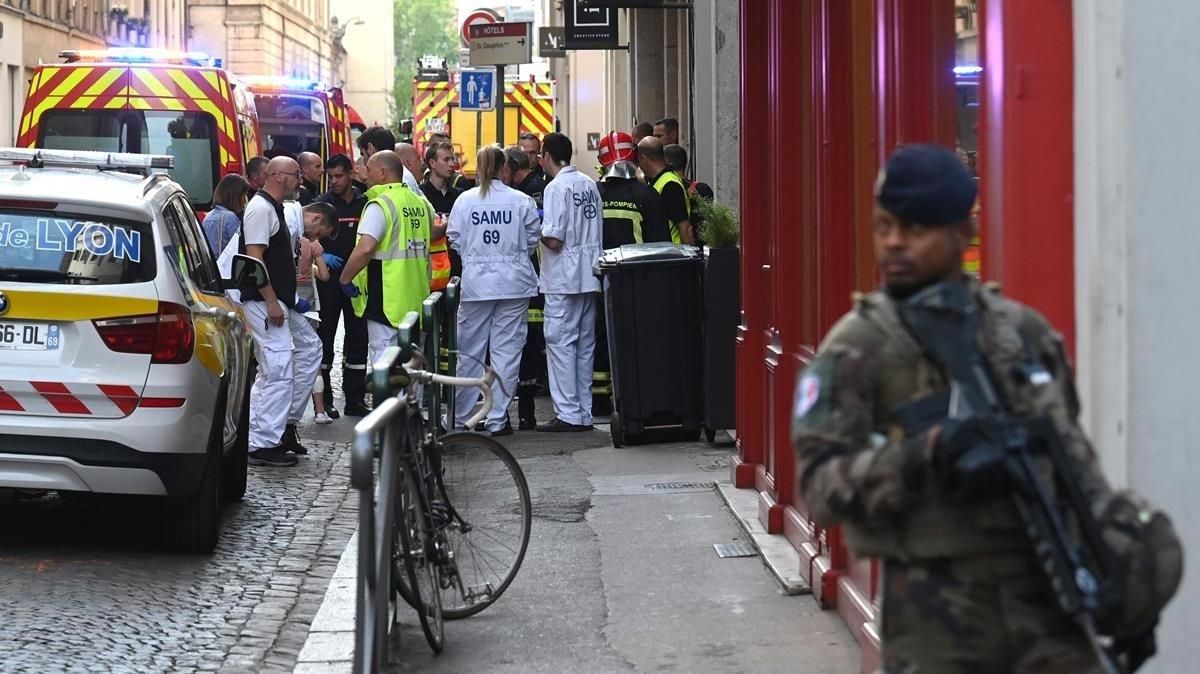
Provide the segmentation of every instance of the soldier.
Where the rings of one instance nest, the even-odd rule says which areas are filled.
[[[1077,421],[1077,399],[1061,339],[1041,315],[980,285],[962,273],[963,253],[975,232],[970,216],[976,193],[975,182],[953,152],[940,146],[903,147],[890,158],[877,184],[873,240],[885,287],[859,299],[855,308],[835,325],[797,383],[792,434],[797,453],[797,489],[812,518],[823,526],[841,524],[854,555],[883,560],[881,620],[883,672],[1013,672],[1070,673],[1102,671],[1084,631],[1059,608],[1007,487],[969,495],[953,492],[950,476],[958,458],[980,443],[980,425],[948,419],[926,431],[908,434],[898,422],[897,409],[946,388],[945,374],[925,355],[900,318],[900,303],[923,289],[942,282],[964,283],[980,316],[982,353],[995,373],[1014,374],[997,378],[1015,414],[1051,417],[1079,471],[1082,490],[1092,502],[1110,492]]]

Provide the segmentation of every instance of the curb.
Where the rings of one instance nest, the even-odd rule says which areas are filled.
[[[298,674],[314,674],[332,672],[352,672],[355,640],[357,543],[357,530],[349,540],[327,589],[324,598],[312,623],[305,643],[299,654],[294,672]]]
[[[785,594],[790,595],[812,594],[812,589],[800,571],[801,567],[799,554],[785,536],[768,534],[758,518],[758,503],[757,494],[754,490],[736,489],[729,481],[718,481],[717,490],[742,528],[751,539],[758,550],[765,564],[780,583]]]

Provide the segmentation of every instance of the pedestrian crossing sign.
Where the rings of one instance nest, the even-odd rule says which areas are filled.
[[[459,108],[464,111],[485,111],[495,109],[496,77],[496,69],[483,67],[485,68],[464,68],[459,71]]]

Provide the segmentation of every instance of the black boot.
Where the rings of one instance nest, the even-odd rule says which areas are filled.
[[[281,442],[281,447],[284,451],[294,453],[298,455],[307,455],[310,451],[300,443],[297,430],[295,424],[288,424],[285,429]]]

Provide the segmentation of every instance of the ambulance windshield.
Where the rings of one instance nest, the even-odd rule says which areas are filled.
[[[324,157],[326,153],[323,144],[327,119],[323,102],[319,97],[269,94],[259,94],[255,95],[255,103],[259,116],[260,127],[267,156],[285,153],[293,156],[305,151],[316,153]]]
[[[169,171],[173,179],[183,187],[195,208],[203,210],[211,206],[212,193],[217,179],[219,142],[214,118],[207,113],[186,111],[96,110],[48,110],[42,117],[38,146],[50,149],[89,150],[168,155],[173,156],[175,168]]]

